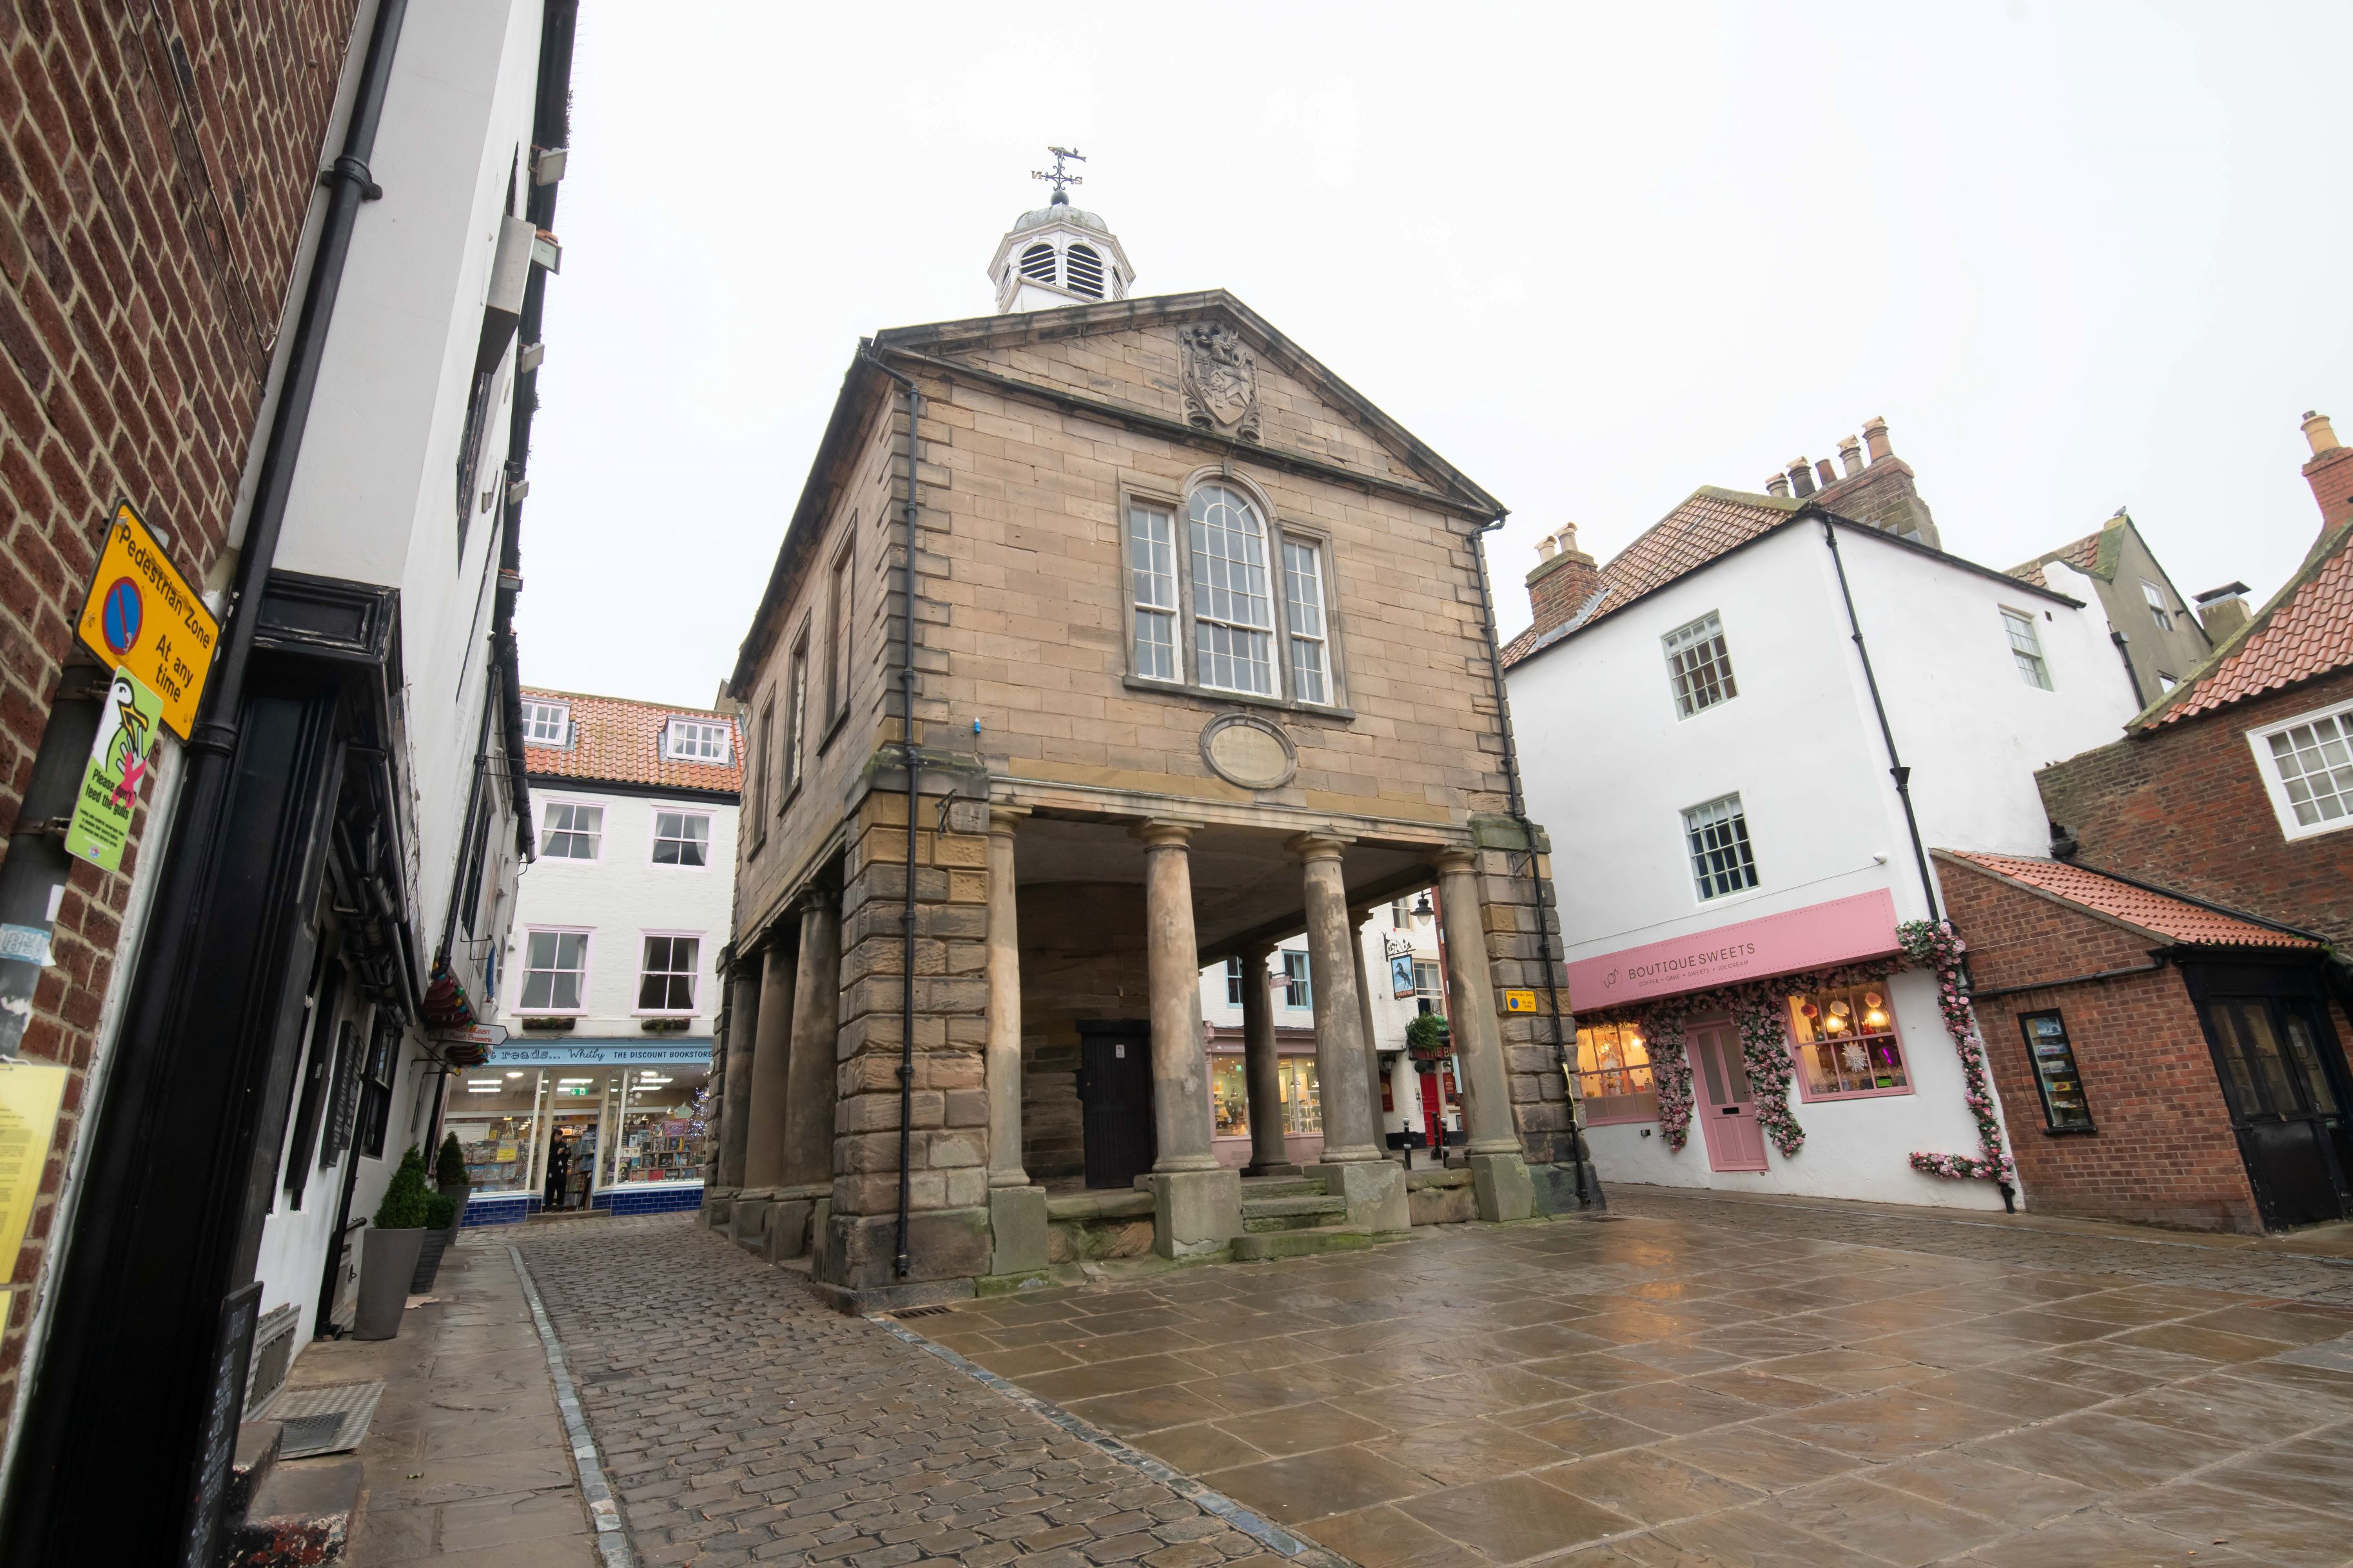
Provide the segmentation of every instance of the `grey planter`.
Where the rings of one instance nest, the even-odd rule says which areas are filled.
[[[371,1226],[364,1232],[362,1266],[353,1337],[364,1341],[385,1340],[396,1337],[427,1232],[423,1228],[383,1230]]]
[[[455,1235],[454,1227],[450,1229],[424,1231],[416,1266],[408,1285],[409,1294],[421,1295],[432,1289],[442,1259]]]
[[[457,1212],[450,1229],[452,1237],[462,1224],[465,1213],[470,1200],[471,1184],[440,1184],[437,1188],[440,1194],[454,1199],[457,1205]]]

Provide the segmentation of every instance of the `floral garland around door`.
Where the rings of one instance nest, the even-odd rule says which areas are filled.
[[[1807,1136],[1788,1107],[1794,1071],[1793,1055],[1781,1019],[1782,1009],[1777,997],[1767,987],[1746,987],[1733,1004],[1732,1013],[1741,1043],[1742,1057],[1758,1122],[1784,1158],[1794,1156],[1802,1148]]]
[[[1994,1181],[2006,1189],[2015,1183],[2015,1166],[2006,1146],[1987,1075],[1984,1050],[1970,1002],[1959,986],[1961,959],[1968,947],[1948,921],[1911,921],[1898,924],[1897,938],[1915,964],[1933,971],[1936,984],[1939,1008],[1962,1065],[1966,1099],[1981,1140],[1978,1157],[1913,1151],[1908,1161],[1915,1170],[1947,1179]]]
[[[1664,1007],[1651,1014],[1645,1024],[1649,1058],[1658,1103],[1658,1120],[1663,1142],[1671,1151],[1681,1152],[1687,1144],[1694,1102],[1692,1074],[1686,1050],[1682,1012]]]

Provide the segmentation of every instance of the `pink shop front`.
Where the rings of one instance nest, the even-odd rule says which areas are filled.
[[[1890,894],[1878,889],[1570,962],[1567,972],[1578,1028],[1575,1073],[1593,1158],[1605,1181],[2000,1210],[2012,1184],[2000,1118],[1949,940],[1924,923],[1899,929]]]

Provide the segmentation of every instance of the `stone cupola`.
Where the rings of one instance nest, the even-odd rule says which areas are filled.
[[[1099,216],[1070,205],[1065,192],[1058,188],[1047,206],[1024,214],[1000,241],[989,268],[998,315],[1125,299],[1134,276],[1119,241]]]

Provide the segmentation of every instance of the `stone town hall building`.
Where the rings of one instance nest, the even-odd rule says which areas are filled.
[[[709,1217],[774,1259],[812,1249],[814,1277],[845,1308],[966,1288],[952,1282],[1028,1273],[1124,1237],[1165,1256],[1267,1256],[1288,1226],[1322,1221],[1335,1243],[1432,1217],[1516,1217],[1573,1206],[1587,1191],[1552,1024],[1546,967],[1547,846],[1519,811],[1479,537],[1504,514],[1497,501],[1227,292],[1136,298],[1118,239],[1058,191],[998,246],[996,316],[881,331],[852,360],[728,689],[748,724],[721,1133]],[[1469,1132],[1457,1170],[1408,1173],[1384,1150],[1355,931],[1376,906],[1433,886],[1443,913],[1449,1005]],[[1312,950],[1323,1163],[1254,1198],[1265,1163],[1239,1173],[1215,1158],[1198,973],[1240,954],[1252,1083],[1276,1110],[1265,952],[1304,930]],[[901,594],[912,533],[913,597]]]

